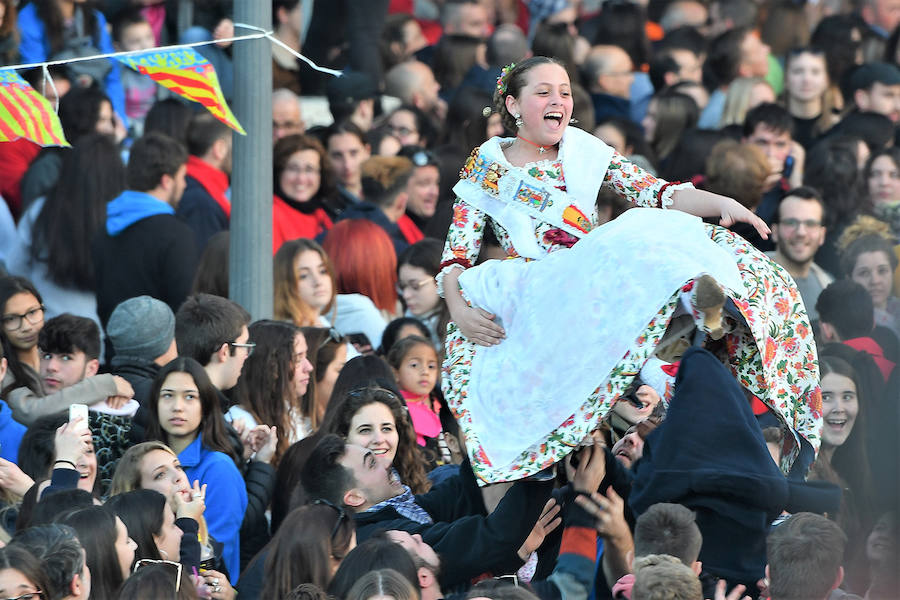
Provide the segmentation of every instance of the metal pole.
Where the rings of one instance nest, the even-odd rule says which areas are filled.
[[[231,298],[249,311],[254,319],[271,318],[273,309],[272,248],[272,186],[271,53],[270,42],[264,38],[236,43],[233,50],[235,83],[233,111],[248,135],[233,134],[233,165],[229,276],[229,293]],[[271,2],[259,0],[234,0],[234,21],[268,29],[272,26]]]

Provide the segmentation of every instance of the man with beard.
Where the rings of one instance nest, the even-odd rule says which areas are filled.
[[[105,226],[94,239],[92,249],[96,277],[95,288],[98,315],[104,328],[114,308],[123,301],[136,296],[147,295],[163,301],[175,312],[189,293],[193,280],[197,257],[194,231],[174,215],[185,187],[187,152],[179,142],[161,133],[153,132],[137,140],[132,147],[126,173],[126,190],[108,204]]]
[[[789,191],[779,204],[772,227],[772,239],[776,245],[776,250],[766,253],[770,258],[785,268],[794,279],[805,305],[811,321],[818,320],[818,315],[815,306],[820,293],[833,281],[833,277],[813,262],[815,254],[825,239],[826,229],[823,224],[824,216],[824,207],[821,197],[815,189],[804,186]]]
[[[203,249],[212,235],[228,229],[231,208],[228,192],[232,161],[232,129],[205,110],[191,119],[187,132],[187,149],[189,154],[186,166],[185,188],[175,214],[192,228],[195,234],[198,249]]]

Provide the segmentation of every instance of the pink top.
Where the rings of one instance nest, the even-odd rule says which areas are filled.
[[[409,413],[416,435],[416,440],[419,445],[425,446],[425,437],[434,438],[438,437],[441,433],[442,429],[439,417],[430,406],[431,402],[427,396],[416,396],[401,389],[401,393],[406,401]]]

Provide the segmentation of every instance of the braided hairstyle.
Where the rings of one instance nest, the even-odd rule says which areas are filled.
[[[511,115],[506,107],[506,96],[512,96],[516,99],[527,82],[526,77],[527,72],[538,65],[549,64],[555,64],[565,69],[565,65],[556,58],[541,56],[535,56],[518,63],[514,63],[504,68],[498,78],[493,97],[495,111],[500,114],[503,125],[509,131],[514,132],[518,129],[515,117]]]

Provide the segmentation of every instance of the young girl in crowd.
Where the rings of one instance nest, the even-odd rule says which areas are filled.
[[[440,404],[434,399],[434,390],[440,367],[438,356],[431,342],[418,336],[410,336],[397,341],[388,353],[387,360],[393,369],[416,434],[416,441],[419,446],[428,447],[440,453],[439,441],[442,437],[442,428],[439,416]],[[444,459],[449,460],[449,454]]]
[[[333,167],[338,181],[338,191],[341,201],[340,210],[347,206],[358,203],[364,199],[362,182],[361,165],[371,154],[370,147],[366,141],[364,132],[350,120],[335,124],[328,128],[325,138],[326,151]],[[339,211],[335,211],[329,216],[336,217]]]
[[[362,446],[371,450],[384,465],[392,465],[397,472],[402,483],[410,487],[414,494],[425,493],[431,486],[425,474],[424,461],[416,446],[416,434],[403,403],[393,392],[378,387],[368,387],[350,392],[335,409],[335,417],[326,433],[335,433],[351,444]]]
[[[407,158],[413,163],[414,168],[406,186],[407,200],[406,214],[420,231],[424,231],[426,226],[435,213],[440,194],[440,163],[432,152],[416,146],[408,146],[401,149],[399,155]]]
[[[128,577],[135,557],[136,544],[131,538],[123,521],[108,508],[100,506],[90,506],[65,513],[59,517],[57,521],[74,529],[85,552],[87,567],[91,574],[91,598],[114,598],[117,591]]]
[[[863,396],[858,373],[851,365],[841,358],[827,354],[819,358],[821,378],[823,431],[821,449],[817,458],[810,469],[809,479],[828,481],[839,485],[844,491],[841,503],[841,508],[836,520],[849,539],[845,553],[845,567],[855,576],[858,571],[866,535],[872,524],[872,479],[866,446],[866,420],[871,417],[868,413],[870,399]]]
[[[839,242],[841,248],[841,267],[846,277],[862,285],[871,295],[875,311],[875,324],[890,328],[896,335],[900,336],[900,299],[893,295],[894,275],[898,262],[885,225],[868,217],[863,217],[846,229]]]
[[[397,291],[405,307],[406,316],[416,317],[428,327],[429,333],[428,337],[437,348],[442,348],[444,335],[449,317],[445,302],[438,294],[435,278],[439,271],[443,246],[439,240],[427,238],[412,245],[398,257],[397,284]]]
[[[319,244],[312,240],[300,238],[286,242],[275,255],[273,273],[275,283],[274,298],[274,314],[276,319],[291,321],[299,327],[310,326],[330,326],[329,317],[334,319],[335,298],[334,269],[329,257]]]
[[[873,152],[866,163],[864,174],[867,184],[869,202],[875,216],[889,225],[895,241],[900,239],[900,149],[893,147]]]
[[[322,422],[336,382],[344,365],[347,361],[348,351],[348,345],[344,337],[339,334],[333,327],[328,329],[322,328],[306,327],[301,330],[307,341],[307,357],[314,367],[301,402],[304,411],[311,415],[314,422],[313,429],[318,428]]]
[[[216,391],[204,369],[191,358],[179,357],[164,367],[157,376],[152,387],[147,439],[162,441],[174,451],[188,478],[207,486],[207,521],[210,534],[224,545],[223,557],[232,581],[236,581],[240,571],[239,565],[240,547],[239,533],[248,501],[244,480],[235,463],[240,460],[228,438]]]
[[[837,119],[832,110],[833,105],[831,87],[824,50],[807,47],[793,50],[786,54],[784,69],[785,73],[784,103],[794,120],[793,139],[805,148],[810,148],[816,138],[828,130],[836,123]]]
[[[238,381],[232,392],[232,399],[237,403],[229,409],[226,418],[231,421],[243,420],[245,428],[250,429],[261,423],[277,427],[278,441],[272,463],[275,467],[289,445],[309,435],[318,426],[319,416],[313,407],[303,405],[313,368],[307,356],[309,345],[300,329],[295,324],[276,321],[263,320],[252,323],[249,328],[250,336],[256,345],[255,352],[247,358]]]
[[[112,398],[120,398],[122,403],[135,394],[126,380],[118,376],[103,374],[85,378],[80,382],[49,395],[45,393],[39,373],[40,363],[37,343],[39,334],[44,325],[44,307],[42,297],[31,282],[21,277],[0,277],[0,340],[4,345],[4,353],[8,362],[8,368],[0,386],[0,395],[9,405],[18,421],[27,425],[39,417],[67,410],[71,403],[94,404]]]
[[[21,546],[15,545],[0,548],[0,596],[7,598],[20,598],[32,594],[37,598],[41,598],[40,594],[44,591],[51,589],[49,580],[40,563],[31,553]]]

